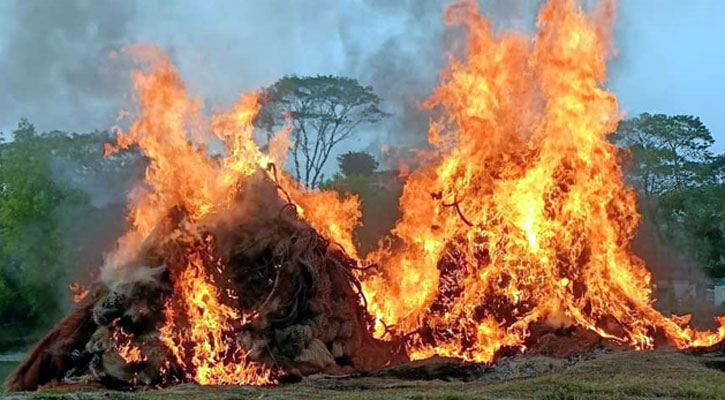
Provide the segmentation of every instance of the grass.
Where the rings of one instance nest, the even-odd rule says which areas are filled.
[[[58,390],[10,395],[7,399],[70,399],[74,400],[112,398],[159,400],[191,399],[197,400],[276,399],[340,399],[345,400],[390,399],[413,400],[524,399],[562,400],[637,399],[725,399],[725,372],[705,367],[703,358],[679,353],[658,351],[641,353],[623,352],[601,355],[593,359],[582,361],[571,367],[532,378],[510,380],[499,382],[467,382],[415,381],[386,378],[358,378],[318,380],[267,388],[237,387],[201,387],[193,385],[183,385],[167,389],[130,393],[108,392],[71,392]]]

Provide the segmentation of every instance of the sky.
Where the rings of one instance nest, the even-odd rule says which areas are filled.
[[[208,1],[116,0],[1,0],[0,5],[0,132],[10,133],[22,116],[29,119],[41,131],[55,129],[82,132],[111,127],[119,110],[134,106],[128,73],[132,65],[123,57],[109,57],[132,43],[154,43],[166,51],[176,63],[192,95],[203,99],[208,110],[229,106],[240,92],[269,85],[285,74],[334,74],[350,76],[370,85],[386,101],[384,105],[394,116],[382,126],[371,128],[343,146],[347,149],[377,151],[383,143],[409,143],[424,140],[428,117],[417,107],[437,82],[437,74],[445,64],[444,49],[455,38],[443,27],[442,14],[446,0],[317,0],[311,1],[277,0]],[[614,33],[619,56],[611,62],[607,86],[617,94],[622,110],[630,116],[643,112],[698,115],[716,138],[715,151],[725,149],[725,111],[720,95],[725,92],[725,0],[620,0],[619,16]],[[539,2],[535,0],[481,0],[482,8],[499,29],[531,29]]]
[[[619,16],[615,30],[615,41],[619,51],[618,56],[609,67],[610,87],[618,97],[622,108],[629,116],[644,112],[672,114],[687,114],[699,116],[716,140],[714,147],[720,153],[725,146],[725,0],[620,0]]]

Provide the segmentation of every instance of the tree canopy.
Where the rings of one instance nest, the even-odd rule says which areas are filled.
[[[321,189],[337,191],[342,197],[353,193],[360,198],[362,213],[362,223],[354,230],[354,238],[359,251],[363,255],[376,249],[380,239],[390,232],[396,222],[400,217],[398,206],[398,201],[403,189],[403,180],[399,178],[398,172],[393,170],[377,171],[378,163],[370,153],[351,151],[337,156],[339,171],[321,185]]]
[[[350,151],[337,156],[338,165],[341,172],[344,176],[349,177],[356,175],[371,175],[377,169],[379,164],[371,154],[367,152],[356,152]]]
[[[79,271],[78,245],[71,240],[74,235],[85,234],[90,227],[96,208],[88,186],[94,176],[105,173],[104,178],[98,179],[112,180],[133,170],[132,165],[138,161],[138,156],[129,152],[110,159],[103,158],[103,143],[111,139],[107,131],[78,135],[56,131],[39,134],[30,122],[23,119],[12,133],[12,141],[0,144],[0,320],[36,322],[49,322],[62,307],[61,299],[68,298],[66,286],[70,279],[78,278],[68,271]],[[98,222],[108,218],[107,210],[98,210]],[[123,207],[126,199],[121,196],[119,204]],[[101,256],[101,248],[95,250],[97,258]],[[107,222],[102,227],[110,226]]]
[[[633,152],[633,162],[631,174],[632,181],[646,196],[659,195],[687,187],[700,186],[716,183],[718,175],[714,163],[715,159],[710,149],[714,141],[707,127],[696,117],[685,115],[668,116],[661,114],[651,114],[646,113],[622,122],[615,136],[616,143],[629,149]]]
[[[725,187],[723,183],[725,160],[722,155],[714,156],[711,149],[714,141],[708,129],[697,117],[686,115],[649,114],[645,113],[621,123],[613,138],[618,145],[630,151],[628,177],[640,194],[640,206],[644,214],[657,228],[664,241],[699,263],[712,276],[725,276],[725,201]]]
[[[292,162],[296,178],[310,188],[315,187],[323,180],[322,171],[334,147],[342,141],[354,135],[362,125],[377,123],[388,115],[380,109],[381,98],[374,94],[371,86],[362,86],[357,80],[344,77],[330,76],[298,77],[293,75],[284,77],[264,90],[266,101],[257,120],[258,125],[270,132],[286,124],[288,116],[293,126]]]

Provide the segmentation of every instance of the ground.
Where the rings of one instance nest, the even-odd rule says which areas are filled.
[[[558,400],[635,399],[725,399],[725,373],[715,367],[723,367],[722,358],[684,354],[670,351],[645,352],[639,353],[625,351],[597,355],[578,361],[549,365],[550,372],[541,372],[538,361],[531,361],[529,367],[524,359],[515,366],[519,372],[528,368],[533,376],[525,378],[512,378],[500,369],[479,369],[479,376],[454,375],[467,380],[415,380],[374,376],[351,378],[319,378],[298,383],[265,388],[241,387],[200,387],[192,385],[183,385],[163,390],[153,390],[130,393],[95,391],[82,392],[56,389],[37,392],[6,395],[6,399],[106,399],[115,398],[161,400],[190,399],[198,400],[267,399],[341,399],[345,400],[380,399],[538,399]]]

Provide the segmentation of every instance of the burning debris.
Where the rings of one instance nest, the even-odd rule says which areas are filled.
[[[59,378],[70,382],[97,382],[112,388],[130,389],[139,385],[160,386],[189,381],[205,384],[267,384],[320,372],[336,374],[381,367],[395,357],[396,346],[372,339],[368,331],[369,319],[354,271],[356,264],[342,249],[326,240],[296,214],[294,205],[283,201],[277,195],[277,187],[268,177],[258,174],[250,178],[231,210],[223,215],[213,215],[192,225],[181,210],[172,211],[149,238],[141,254],[133,278],[108,286],[98,282],[67,317],[41,341],[7,383],[9,390],[31,390]],[[399,360],[406,360],[405,353],[396,355]]]
[[[532,39],[516,33],[495,33],[490,22],[480,15],[475,1],[453,3],[445,12],[447,23],[462,27],[469,33],[465,59],[453,61],[442,75],[442,81],[426,104],[440,112],[440,118],[430,125],[429,140],[437,159],[410,174],[399,202],[402,216],[393,231],[399,242],[390,248],[382,248],[371,258],[382,266],[379,273],[362,282],[377,322],[376,335],[409,335],[409,354],[415,359],[440,355],[487,363],[508,349],[526,350],[537,325],[583,328],[603,338],[637,349],[649,349],[660,337],[679,348],[708,346],[725,338],[725,317],[716,332],[697,331],[688,326],[689,318],[664,316],[654,308],[649,273],[643,261],[629,250],[640,219],[633,190],[625,185],[615,146],[606,137],[615,130],[620,116],[615,96],[604,88],[615,2],[603,0],[589,13],[575,0],[563,0],[544,3],[537,20],[538,31]]]
[[[210,138],[197,133],[189,142],[187,127],[202,120],[197,102],[187,98],[176,70],[162,54],[151,48],[136,48],[134,54],[151,64],[150,73],[137,73],[134,77],[141,99],[141,116],[126,132],[118,131],[117,147],[107,146],[110,153],[137,144],[149,159],[145,185],[135,190],[130,212],[132,229],[120,239],[118,249],[108,256],[101,273],[101,280],[86,292],[77,287],[79,303],[31,352],[25,362],[7,379],[8,390],[31,390],[54,380],[97,382],[113,388],[132,388],[138,385],[162,386],[182,382],[206,384],[266,384],[319,372],[334,373],[378,367],[397,357],[407,359],[400,345],[374,340],[369,332],[370,320],[355,270],[358,264],[339,243],[352,243],[350,231],[359,217],[356,199],[339,200],[336,194],[301,191],[285,174],[276,172],[275,163],[283,166],[288,144],[284,130],[270,142],[268,155],[261,152],[251,137],[258,104],[256,95],[243,95],[234,110],[209,119],[205,128],[226,145],[224,156],[212,156],[207,149]]]
[[[390,241],[364,261],[357,257],[351,234],[360,217],[356,198],[340,199],[336,194],[304,190],[273,165],[283,166],[290,143],[287,128],[270,140],[266,154],[253,141],[253,123],[259,107],[258,95],[243,95],[233,109],[207,118],[201,114],[201,102],[187,98],[182,80],[167,58],[151,48],[137,48],[131,52],[151,67],[133,74],[141,112],[127,131],[120,130],[109,153],[137,145],[149,160],[145,184],[133,192],[129,216],[131,227],[102,267],[101,280],[79,299],[79,304],[35,347],[6,383],[9,390],[31,390],[60,379],[72,382],[96,382],[108,387],[163,386],[178,383],[263,385],[320,372],[336,374],[377,368],[414,359],[441,356],[483,363],[530,349],[536,354],[563,357],[609,343],[642,350],[667,342],[678,348],[708,347],[725,338],[725,326],[712,333],[692,329],[687,317],[665,317],[653,307],[649,271],[628,248],[639,221],[633,192],[624,184],[615,147],[605,138],[616,126],[619,114],[615,96],[604,89],[613,3],[605,0],[589,15],[573,0],[547,2],[539,17],[539,31],[533,41],[515,33],[496,35],[471,0],[454,4],[445,12],[448,22],[464,26],[469,33],[467,59],[452,63],[427,105],[444,111],[430,129],[431,154],[424,155],[421,167],[409,176],[400,203],[402,214]],[[217,155],[210,150],[220,141],[225,149]]]

